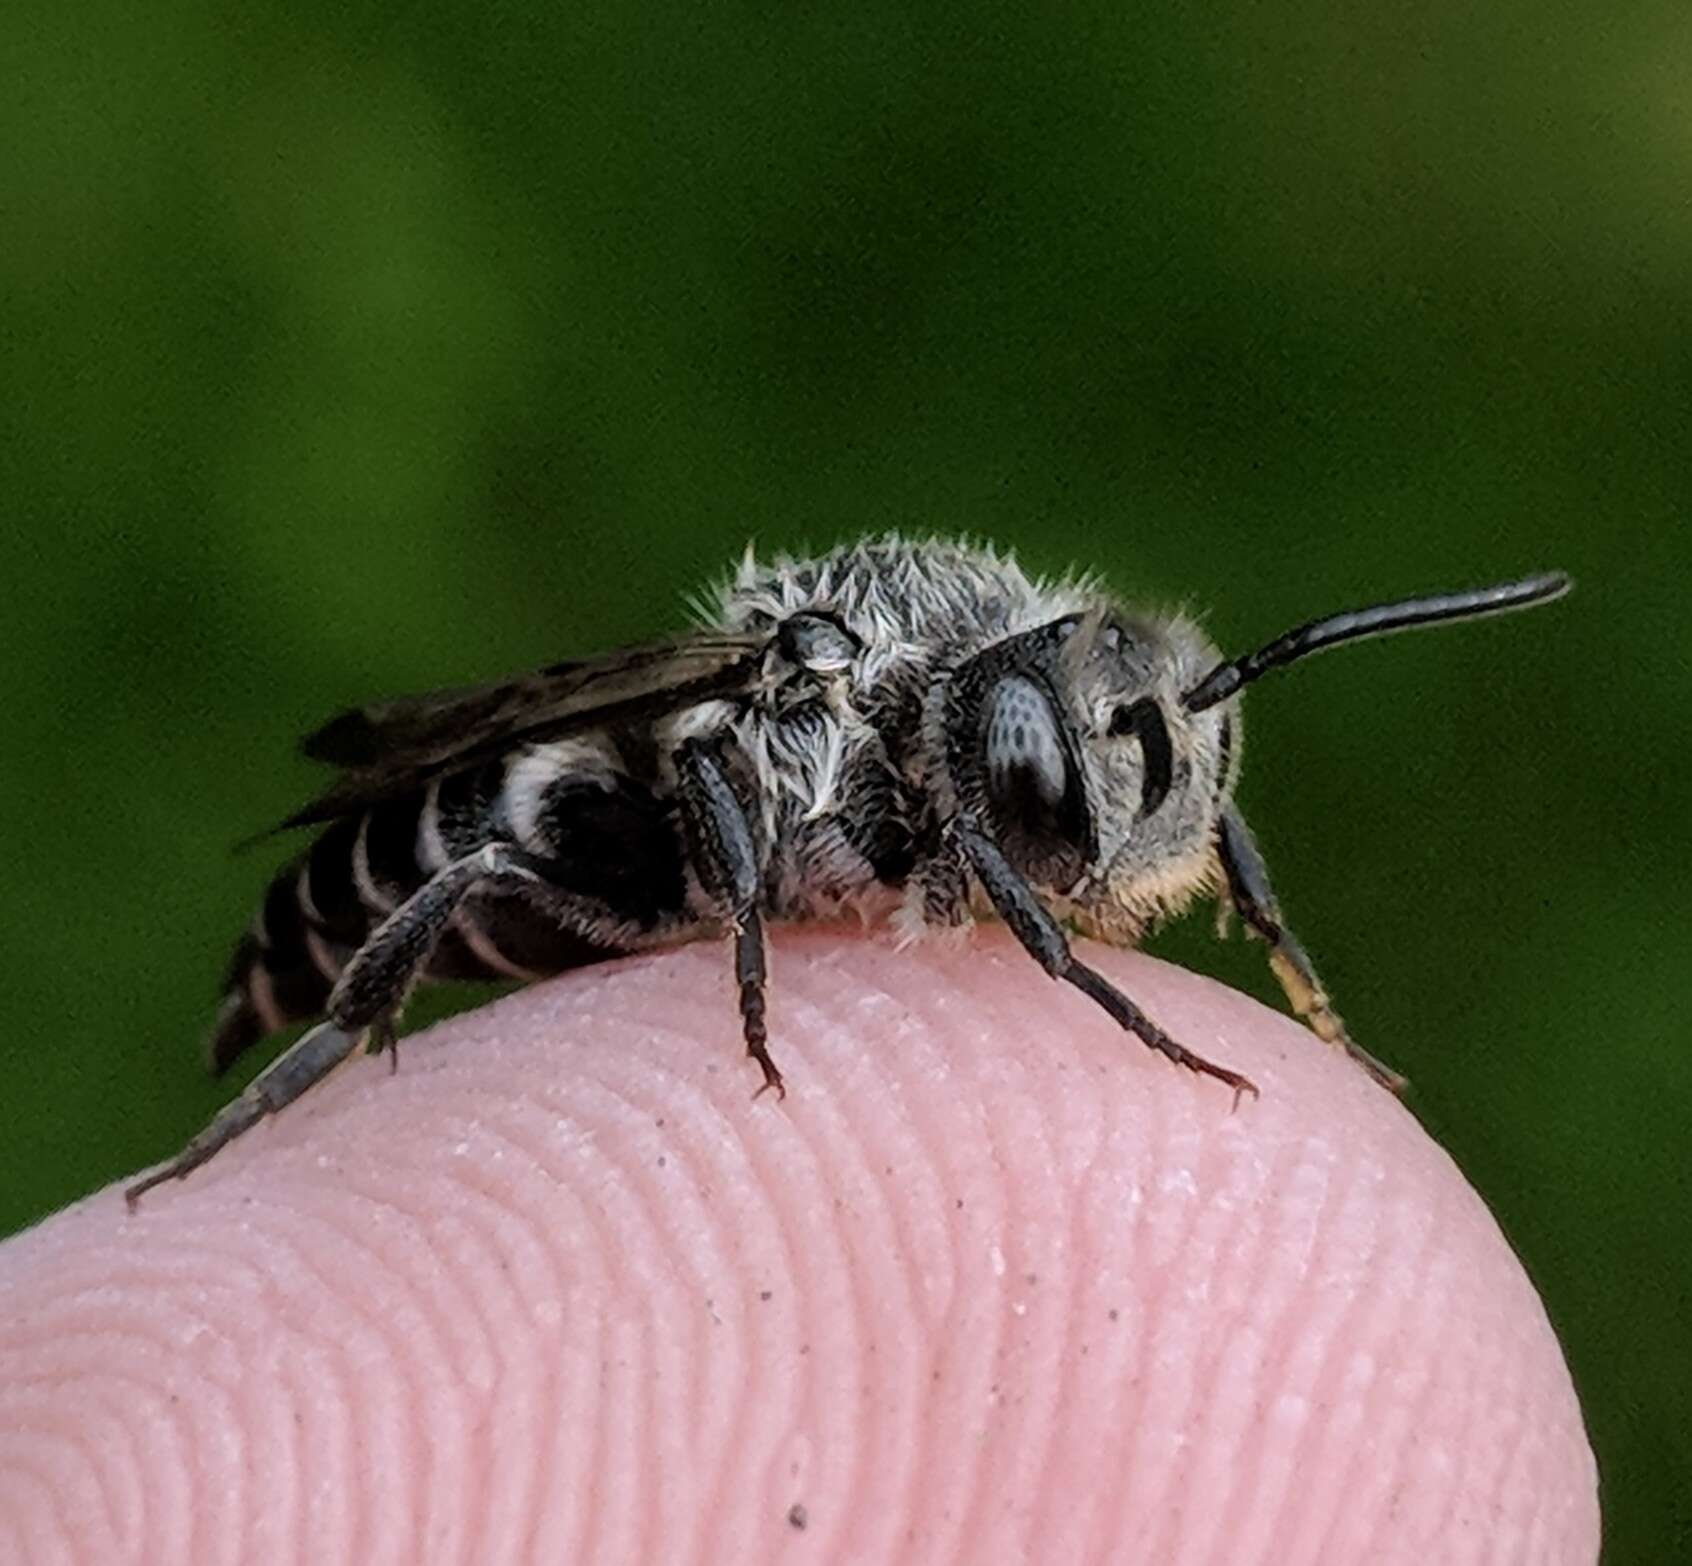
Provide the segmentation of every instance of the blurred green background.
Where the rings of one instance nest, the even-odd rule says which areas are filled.
[[[1361,1040],[1414,1078],[1413,1106],[1482,1190],[1534,1275],[1565,1343],[1603,1468],[1610,1562],[1692,1560],[1692,1260],[1686,782],[1692,763],[1692,546],[1692,12],[1552,0],[1368,8],[1330,4],[684,6],[212,5],[12,9],[0,103],[0,514],[5,517],[0,1035],[0,1232],[174,1149],[235,1086],[202,1077],[196,1052],[221,967],[278,850],[229,854],[320,782],[290,745],[316,718],[359,698],[494,675],[678,626],[682,596],[744,546],[816,546],[885,526],[989,534],[1043,569],[1084,561],[1129,595],[1202,607],[1221,641],[1240,650],[1318,610],[1559,564],[1580,580],[1575,598],[1525,617],[1354,650],[1269,681],[1250,695],[1244,798],[1291,912]],[[1259,950],[1214,944],[1201,917],[1156,947],[1269,998]]]

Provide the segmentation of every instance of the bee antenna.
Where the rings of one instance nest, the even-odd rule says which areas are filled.
[[[1466,591],[1426,596],[1332,614],[1295,628],[1253,652],[1218,665],[1180,698],[1188,712],[1199,712],[1224,700],[1268,671],[1340,643],[1446,621],[1472,619],[1511,611],[1561,597],[1571,589],[1572,581],[1565,572],[1549,572],[1512,582]]]

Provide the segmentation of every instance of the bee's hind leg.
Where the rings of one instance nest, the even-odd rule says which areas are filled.
[[[1340,1046],[1377,1081],[1396,1093],[1407,1087],[1407,1080],[1361,1047],[1349,1035],[1303,947],[1285,925],[1262,858],[1241,814],[1231,804],[1222,813],[1218,828],[1218,849],[1232,903],[1247,927],[1269,944],[1269,963],[1293,1011],[1323,1040]]]
[[[368,1034],[376,1049],[396,1050],[392,1018],[416,979],[452,915],[472,888],[491,883],[545,883],[536,860],[510,845],[494,842],[444,867],[383,922],[348,963],[327,1002],[328,1019],[306,1033],[265,1070],[171,1161],[125,1190],[125,1198],[132,1210],[141,1194],[164,1182],[185,1176],[264,1118],[294,1101],[352,1053]]]
[[[143,1193],[166,1181],[184,1177],[264,1118],[286,1106],[323,1078],[358,1047],[362,1030],[349,1031],[326,1021],[308,1031],[256,1077],[239,1097],[225,1107],[177,1156],[125,1190],[125,1201],[132,1211]]]

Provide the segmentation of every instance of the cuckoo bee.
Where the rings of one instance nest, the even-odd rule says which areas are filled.
[[[128,1189],[128,1198],[195,1169],[259,1120],[291,1103],[361,1045],[392,1049],[395,1014],[419,980],[472,977],[528,980],[647,948],[721,934],[732,948],[743,1041],[767,1088],[783,1089],[767,1030],[764,922],[860,914],[910,936],[997,915],[1046,973],[1079,989],[1146,1046],[1240,1094],[1257,1090],[1245,1077],[1186,1048],[1070,949],[1070,929],[1124,946],[1201,894],[1217,893],[1263,941],[1294,1011],[1386,1084],[1396,1079],[1350,1040],[1308,957],[1286,925],[1252,837],[1232,800],[1240,747],[1237,692],[1265,672],[1335,644],[1410,627],[1490,615],[1558,598],[1570,585],[1562,573],[1349,611],[1310,621],[1245,656],[1227,660],[1187,618],[1132,612],[1087,578],[1038,581],[989,547],[885,537],[812,559],[746,560],[704,603],[700,629],[672,640],[551,666],[507,682],[382,703],[343,713],[304,740],[306,755],[341,769],[336,782],[282,825],[317,829],[316,840],[272,881],[252,928],[237,944],[206,1055],[213,1070],[294,1021],[315,1023],[176,1157]]]

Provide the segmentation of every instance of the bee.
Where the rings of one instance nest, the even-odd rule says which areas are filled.
[[[287,1106],[359,1048],[395,1050],[395,1016],[420,980],[475,978],[526,980],[712,934],[731,943],[743,1042],[767,1089],[784,1092],[767,1028],[764,923],[857,915],[911,938],[996,915],[1047,974],[1079,989],[1146,1046],[1241,1095],[1257,1087],[1181,1044],[1071,949],[1070,931],[1125,947],[1202,895],[1215,894],[1262,941],[1294,1013],[1389,1087],[1401,1082],[1350,1039],[1309,958],[1285,923],[1261,857],[1233,799],[1242,741],[1237,693],[1266,672],[1337,644],[1405,628],[1496,614],[1560,597],[1571,585],[1561,572],[1316,618],[1240,658],[1225,659],[1189,618],[1130,611],[1088,576],[1040,581],[988,546],[882,537],[809,559],[746,560],[702,604],[700,629],[673,640],[547,667],[507,682],[386,702],[342,713],[303,741],[305,755],[340,768],[338,780],[281,826],[318,829],[316,839],[272,881],[254,923],[235,948],[206,1059],[215,1071],[290,1023],[315,1022],[175,1157],[127,1189],[127,1200],[195,1169],[263,1118]]]

